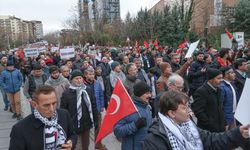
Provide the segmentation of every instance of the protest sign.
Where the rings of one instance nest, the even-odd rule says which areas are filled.
[[[235,117],[240,123],[245,124],[250,124],[250,118],[249,113],[250,115],[250,108],[249,110],[250,103],[249,99],[250,95],[250,79],[248,78],[247,77],[245,84],[239,101],[235,112]]]
[[[55,52],[59,50],[59,47],[51,47],[51,52]]]
[[[230,40],[227,34],[221,34],[221,48],[227,48],[231,49],[232,47],[232,40]]]
[[[244,32],[236,32],[232,34],[234,35],[232,36],[234,36],[236,41],[237,41],[238,45],[238,49],[240,49],[244,47]]]
[[[45,47],[42,47],[38,48],[38,53],[46,52],[48,49]]]
[[[75,57],[75,52],[74,48],[66,48],[64,49],[60,49],[60,55],[61,59],[67,59]]]
[[[190,44],[189,48],[185,57],[185,58],[189,58],[192,57],[193,52],[194,52],[198,45],[200,41],[201,40],[199,40],[195,42]]]
[[[37,48],[27,48],[23,49],[25,56],[26,57],[37,57],[39,55],[38,50]]]

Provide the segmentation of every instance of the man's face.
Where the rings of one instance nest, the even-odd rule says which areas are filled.
[[[182,91],[184,87],[183,85],[183,81],[181,81],[177,80],[176,82],[168,85],[168,88],[169,90]]]
[[[163,59],[161,58],[156,58],[156,64],[159,65],[163,62]]]
[[[141,96],[140,97],[141,100],[146,103],[150,103],[149,102],[151,96],[151,92],[147,92],[145,93]]]
[[[141,61],[138,60],[134,62],[136,67],[139,69],[141,68]]]
[[[42,69],[38,69],[40,70],[33,70],[33,73],[35,77],[39,77],[42,76],[42,71],[43,73]]]
[[[77,76],[72,79],[72,83],[76,85],[77,86],[81,86],[83,82],[83,77],[81,76]]]
[[[42,93],[39,96],[38,94],[38,99],[36,101],[32,101],[32,106],[36,109],[37,109],[40,114],[44,117],[48,118],[52,117],[54,112],[55,112],[57,104],[57,98],[55,92],[50,92],[52,93],[46,94],[46,95]]]
[[[4,64],[7,64],[7,56],[6,58],[5,56],[1,58],[1,62]]]
[[[114,70],[115,72],[120,73],[121,71],[121,66],[119,65],[115,67]]]
[[[69,76],[70,72],[70,70],[69,69],[65,69],[62,71],[62,75],[67,78]]]
[[[99,76],[102,74],[102,69],[101,68],[97,68],[96,71],[96,75]]]
[[[108,64],[108,60],[107,57],[103,57],[102,60],[102,62],[106,64],[107,62]]]
[[[51,74],[52,78],[54,79],[58,79],[59,77],[60,73],[57,69],[55,72],[54,70]]]
[[[72,68],[73,64],[72,61],[67,61],[66,66],[69,66],[67,67]]]
[[[203,61],[204,57],[204,54],[199,54],[197,57],[198,62],[199,61]]]
[[[95,73],[93,72],[88,72],[85,76],[85,77],[87,81],[92,82],[95,80]]]
[[[177,110],[173,111],[171,110],[169,111],[172,111],[172,114],[174,118],[171,118],[178,124],[183,123],[189,121],[190,117],[190,113],[191,111],[190,107],[189,107],[187,102],[184,104],[179,104]]]
[[[234,71],[231,71],[225,75],[225,78],[226,76],[229,81],[234,81],[236,77]]]
[[[128,71],[128,74],[132,76],[137,76],[138,70],[136,66],[134,65],[132,65]]]
[[[46,66],[46,64],[44,60],[42,60],[41,59],[40,64],[42,67]]]
[[[218,87],[220,84],[223,78],[222,74],[219,75],[214,78],[210,80],[209,80],[211,84],[215,87]]]
[[[244,72],[248,71],[247,62],[242,62],[242,65],[238,67],[239,70],[243,72]]]
[[[163,73],[165,76],[170,76],[172,73],[172,67],[170,66],[166,68]]]
[[[124,56],[123,61],[124,64],[128,64],[129,63],[129,59],[128,56]]]
[[[178,55],[176,55],[172,57],[172,61],[173,63],[178,64],[180,63],[180,56]]]

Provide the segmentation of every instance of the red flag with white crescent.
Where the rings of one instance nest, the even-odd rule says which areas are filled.
[[[97,143],[102,139],[112,132],[113,130],[114,125],[123,118],[133,113],[137,112],[137,109],[134,104],[131,98],[127,92],[121,81],[118,79],[117,79],[113,92],[112,96],[111,97],[110,102],[107,109],[106,114],[101,125],[98,135],[95,142]]]

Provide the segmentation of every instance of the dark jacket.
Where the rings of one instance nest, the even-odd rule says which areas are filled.
[[[241,146],[245,145],[245,139],[242,137],[238,128],[233,129],[226,132],[220,133],[214,133],[204,130],[198,128],[198,133],[199,131],[201,142],[202,140],[204,150],[227,150]],[[161,121],[155,121],[149,130],[149,134],[146,137],[142,145],[142,149],[145,150],[172,150],[169,139],[166,134],[163,124]]]
[[[221,92],[219,88],[217,88],[217,92],[206,82],[205,84],[196,90],[193,96],[194,101],[192,104],[192,109],[194,113],[197,118],[197,124],[201,129],[205,129],[212,132],[221,132],[225,130],[225,124],[224,115],[221,102],[220,103]]]
[[[238,71],[235,71],[236,78],[235,79],[235,83],[234,81],[236,88],[238,94],[237,99],[238,100],[239,100],[243,90],[245,84],[246,78],[241,75]]]
[[[102,62],[102,63],[99,64],[99,65],[102,69],[102,76],[106,76],[105,77],[109,75],[111,71],[111,68],[109,64],[107,62],[106,64]]]
[[[61,103],[60,108],[62,108],[68,110],[73,121],[73,125],[75,130],[77,134],[79,134],[84,131],[89,129],[92,128],[92,123],[91,121],[89,112],[84,99],[82,95],[82,117],[80,121],[80,126],[78,129],[77,111],[77,99],[76,90],[71,89],[67,89],[62,95],[61,99]],[[98,115],[96,105],[95,99],[93,94],[90,88],[87,87],[86,90],[89,96],[91,103],[93,115],[94,123],[94,125],[97,125],[97,119]]]
[[[37,87],[34,77],[35,78],[33,74],[30,74],[28,77],[28,85],[29,83],[28,92],[31,97],[33,93],[36,89]],[[46,74],[42,74],[43,85],[45,83],[48,78]]]
[[[24,119],[20,121],[12,127],[12,130],[10,134],[10,141],[9,150],[43,150],[44,139],[43,135],[44,129],[44,125],[40,120],[35,118],[33,114],[31,114]],[[75,147],[77,138],[73,129],[72,121],[69,114],[66,110],[59,109],[57,110],[58,116],[58,123],[61,125],[65,132],[67,136],[67,140],[71,139],[73,143],[73,147]]]
[[[134,99],[134,103],[138,111],[124,118],[117,123],[114,128],[114,133],[116,137],[121,138],[122,138],[122,150],[141,150],[141,143],[144,139],[147,134],[147,132],[152,123],[151,111],[148,105],[144,103],[137,97],[138,98],[132,98]],[[136,127],[135,122],[140,117],[138,113],[139,112],[141,116],[141,117],[145,117],[147,121],[147,126],[144,127],[138,130]]]
[[[205,63],[203,62],[198,61],[194,61],[191,65],[189,69],[188,77],[190,82],[191,82],[190,87],[191,88],[196,89],[203,85],[203,84],[206,80],[206,74],[205,72],[201,72],[201,69],[205,67]]]

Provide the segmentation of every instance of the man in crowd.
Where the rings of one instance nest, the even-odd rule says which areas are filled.
[[[149,85],[150,85],[150,81],[147,74],[143,68],[142,70],[142,63],[140,58],[134,58],[134,63],[137,68],[138,72],[137,74],[137,78],[142,81],[143,81]]]
[[[41,86],[36,89],[33,94],[32,105],[34,108],[34,113],[31,114],[24,119],[13,126],[10,135],[10,141],[9,150],[27,150],[52,149],[56,150],[57,149],[70,150],[74,148],[76,144],[76,136],[73,130],[73,125],[69,113],[66,111],[61,109],[57,109],[57,99],[55,91],[53,87],[49,86]]]
[[[236,77],[235,81],[235,85],[237,90],[238,97],[237,95],[237,100],[239,100],[243,90],[247,76],[246,73],[248,70],[247,65],[247,61],[243,58],[239,58],[235,60],[234,65]]]
[[[44,73],[40,64],[37,64],[33,65],[33,68],[30,75],[28,77],[25,83],[23,93],[24,91],[24,94],[28,100],[29,101],[33,100],[32,99],[33,92],[37,89],[36,88],[42,85],[44,85],[44,84],[47,79],[47,75],[45,74]],[[33,108],[30,109],[33,111]]]
[[[14,113],[12,117],[13,118],[17,118],[17,120],[18,120],[22,119],[21,114],[20,94],[20,90],[22,85],[22,75],[20,71],[14,67],[14,63],[13,58],[14,57],[10,56],[8,58],[6,69],[1,73],[0,80],[1,87],[4,89],[7,94],[8,100],[10,101],[12,112]]]
[[[122,72],[120,63],[116,61],[114,61],[111,65],[112,70],[110,74],[110,81],[112,88],[114,88],[117,78],[121,78],[120,79],[124,84],[124,82],[126,78],[125,74]]]
[[[76,148],[79,149],[84,150],[88,150],[89,144],[90,129],[94,127],[98,129],[97,119],[98,121],[98,115],[97,111],[96,104],[93,93],[92,92],[83,82],[83,75],[81,71],[79,70],[74,70],[71,74],[71,83],[69,89],[66,90],[63,94],[61,98],[61,103],[60,108],[62,108],[68,110],[73,121],[73,125],[76,133],[78,136],[78,142]]]
[[[141,81],[137,78],[137,73],[138,73],[136,65],[133,63],[129,63],[126,67],[126,71],[127,73],[125,82],[124,80],[124,85],[126,89],[127,90],[129,95],[132,96],[134,95],[134,86],[137,82]]]
[[[54,65],[52,65],[52,67],[51,65],[49,69],[50,75],[50,76],[46,82],[45,81],[45,85],[48,85],[53,87],[54,88],[55,88],[56,93],[57,97],[58,107],[60,106],[61,98],[63,92],[67,90],[70,85],[69,79],[68,81],[66,78],[65,79],[61,73],[60,75],[60,71],[58,67]]]
[[[142,142],[147,134],[148,129],[152,123],[152,118],[150,109],[148,104],[151,96],[150,88],[145,82],[141,81],[140,81],[134,85],[134,97],[132,97],[133,100],[136,107],[138,111],[124,118],[117,123],[114,128],[114,133],[117,138],[122,138],[122,144],[121,149],[124,150],[140,150],[142,149],[141,144],[141,140]]]
[[[69,80],[70,80],[70,69],[65,65],[64,65],[60,67],[61,75],[62,73],[63,77]]]
[[[7,111],[9,107],[9,103],[6,92],[4,90],[2,86],[0,86],[1,93],[3,98],[4,106],[4,111]],[[2,72],[3,71],[6,69],[7,63],[7,56],[2,56],[0,64],[0,77]]]
[[[197,118],[197,125],[202,129],[209,130],[207,131],[214,132],[223,132],[225,129],[225,124],[224,115],[220,98],[221,98],[221,92],[219,86],[223,78],[222,77],[222,73],[220,70],[216,69],[208,69],[207,72],[208,77],[208,81],[201,86],[201,87],[197,89],[193,95],[194,102],[192,104],[192,109],[194,113]]]
[[[160,101],[160,105],[159,120],[155,121],[149,130],[149,133],[144,140],[142,147],[143,150],[171,150],[169,149],[178,150],[199,150],[203,149],[220,150],[227,149],[227,150],[235,148],[239,146],[243,146],[244,147],[249,137],[249,125],[241,126],[226,132],[218,133],[213,133],[196,127],[196,126],[190,118],[190,114],[189,114],[191,110],[188,106],[189,97],[185,94],[181,92],[177,91],[168,91],[163,94]]]
[[[223,76],[223,80],[220,85],[221,94],[221,98],[220,98],[222,105],[225,119],[227,124],[226,129],[227,130],[236,127],[236,122],[234,117],[235,109],[236,111],[237,99],[237,95],[233,82],[235,79],[235,74],[233,69],[229,66],[221,68],[221,69]]]
[[[101,124],[102,119],[101,112],[105,111],[104,110],[104,96],[103,91],[101,87],[101,85],[98,80],[95,80],[95,73],[94,69],[86,69],[84,72],[84,77],[85,81],[84,84],[91,89],[92,92],[94,96],[98,113],[98,120],[97,125],[98,123],[98,128],[95,128],[95,137],[97,137],[99,130],[99,128]],[[95,146],[96,149],[100,149],[103,150],[105,149],[105,144],[104,146],[100,140]]]

